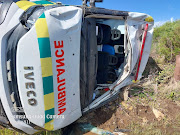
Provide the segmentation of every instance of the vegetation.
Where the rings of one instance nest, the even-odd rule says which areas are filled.
[[[180,20],[173,22],[168,22],[162,26],[155,28],[154,32],[154,36],[153,43],[154,44],[156,49],[157,49],[157,53],[160,54],[161,57],[164,57],[166,62],[173,61],[174,63],[175,59],[175,56],[180,53]]]
[[[178,110],[180,109],[179,104],[180,106],[180,82],[178,82],[174,81],[173,77],[174,71],[174,64],[170,64],[172,65],[165,65],[165,66],[157,75],[149,76],[148,78],[144,78],[140,83],[135,85],[130,88],[130,91],[131,99],[125,102],[131,106],[135,106],[137,110],[137,106],[142,106],[146,107],[147,106],[151,108],[151,112],[150,110],[146,115],[146,113],[139,116],[139,120],[134,121],[134,120],[129,124],[129,128],[133,131],[129,134],[138,135],[177,135],[179,134],[180,120],[180,114]],[[149,117],[153,118],[154,115],[152,111],[154,107],[156,109],[163,113],[164,117],[159,120],[158,119],[154,120],[148,119]],[[153,69],[155,65],[151,65],[151,69]]]
[[[142,135],[152,135],[150,134],[159,135],[171,135],[169,134],[175,135],[179,134],[180,130],[180,114],[178,110],[180,105],[180,82],[176,82],[173,77],[174,75],[175,63],[175,59],[176,55],[180,54],[180,20],[173,22],[168,22],[162,26],[155,28],[154,33],[153,41],[153,45],[150,58],[145,70],[144,75],[145,76],[141,82],[130,88],[131,95],[136,96],[130,99],[133,106],[138,105],[149,106],[153,110],[154,107],[164,113],[164,118],[159,121],[150,122],[145,124],[141,121],[133,121],[129,126],[132,130],[132,134]],[[150,113],[147,117],[151,117]],[[141,116],[141,120],[142,118],[144,116]]]

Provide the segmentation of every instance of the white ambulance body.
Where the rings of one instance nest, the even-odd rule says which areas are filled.
[[[89,111],[97,108],[116,98],[123,87],[138,81],[141,77],[149,57],[151,46],[154,21],[151,16],[141,13],[137,13],[111,10],[93,7],[68,6],[47,1],[34,1],[36,2],[24,1],[14,2],[10,0],[0,0],[0,74],[0,114],[0,124],[6,127],[15,129],[29,134],[33,134],[44,129],[51,131],[57,130],[65,127],[72,123]]]

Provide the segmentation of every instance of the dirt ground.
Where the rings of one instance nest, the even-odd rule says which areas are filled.
[[[100,108],[93,112],[87,114],[76,122],[85,123],[89,123],[96,127],[112,132],[116,131],[120,131],[125,134],[130,135],[180,135],[180,82],[173,82],[173,73],[174,71],[172,67],[174,65],[168,65],[167,68],[162,67],[163,71],[157,64],[154,59],[155,58],[150,57],[144,73],[144,77],[140,83],[134,86],[129,86],[128,90],[129,94],[126,101],[122,101],[122,93],[117,100],[106,105]],[[94,135],[90,132],[84,135]]]
[[[126,101],[120,101],[119,107],[118,105],[117,107],[118,100],[116,100],[116,101],[109,104],[96,110],[97,111],[88,114],[79,120],[79,122],[87,122],[92,124],[92,125],[102,129],[107,130],[113,132],[117,130],[118,129],[122,132],[129,135],[134,134],[149,134],[153,135],[160,134],[173,135],[180,134],[180,106],[178,105],[174,102],[169,100],[159,101],[159,105],[157,105],[161,107],[158,108],[163,115],[164,113],[164,117],[161,119],[157,119],[154,114],[151,107],[146,105],[141,105],[137,104],[133,106],[130,102]],[[85,135],[92,135],[94,134],[90,132]],[[137,100],[136,97],[131,99],[133,101],[134,99]]]

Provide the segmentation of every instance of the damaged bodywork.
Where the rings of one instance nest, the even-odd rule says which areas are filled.
[[[83,6],[73,6],[65,5],[48,1],[22,1],[14,2],[10,0],[0,0],[1,4],[0,9],[0,84],[0,124],[6,127],[12,128],[26,133],[31,134],[44,130],[54,131],[65,127],[74,122],[84,114],[98,108],[117,97],[122,88],[136,82],[141,78],[150,54],[154,22],[153,18],[147,14],[123,11],[111,10],[94,7],[96,1],[90,1],[90,7],[86,6],[87,1],[84,1]]]

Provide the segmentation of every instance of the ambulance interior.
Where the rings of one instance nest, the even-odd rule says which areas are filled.
[[[126,76],[127,76],[127,72],[124,72],[124,69],[127,65],[130,54],[127,50],[131,49],[126,45],[125,45],[127,37],[126,30],[125,19],[122,17],[121,19],[103,18],[97,18],[93,17],[88,17],[83,20],[82,26],[81,49],[81,78],[80,82],[81,90],[81,105],[83,108],[86,107],[93,101],[105,93],[107,92],[103,90],[103,88],[107,88]],[[97,89],[97,88],[102,87],[102,89]],[[84,49],[85,48],[88,50],[84,51]]]
[[[97,79],[97,84],[111,84],[115,82],[118,78],[122,70],[125,56],[124,49],[124,35],[125,31],[124,20],[112,20],[98,19],[96,25],[96,29],[98,53],[98,60]]]

